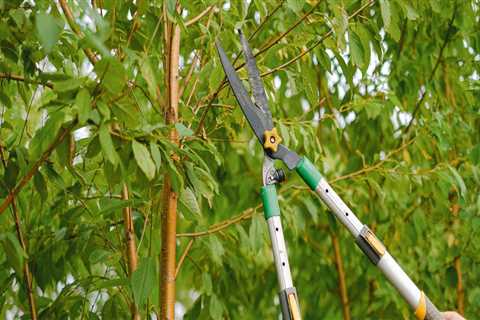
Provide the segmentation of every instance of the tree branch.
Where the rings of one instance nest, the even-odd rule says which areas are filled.
[[[186,22],[185,21],[185,26],[187,27],[195,23],[201,19],[206,15],[214,8],[215,8],[215,5],[211,5],[208,7],[203,11],[195,17]]]
[[[373,165],[365,167],[361,169],[342,176],[339,176],[330,180],[332,184],[341,180],[349,179],[375,170],[379,168],[395,154],[401,151],[406,148],[415,141],[415,139],[411,139],[411,140],[407,142],[398,148],[389,152],[385,157],[383,160],[379,161]]]
[[[24,260],[23,267],[23,271],[25,280],[25,284],[29,305],[30,311],[30,315],[32,320],[37,320],[36,302],[35,297],[33,293],[33,282],[32,275],[30,271],[28,262],[28,258]],[[24,252],[28,255],[28,251],[25,239],[21,228],[21,224],[16,203],[13,198],[11,205],[11,209],[13,216],[18,240]],[[0,158],[4,168],[6,171],[7,165],[3,151],[3,148],[0,144]],[[10,194],[12,190],[8,190]]]
[[[323,1],[318,1],[314,6],[298,20],[289,28],[285,31],[273,39],[259,50],[255,55],[256,56],[260,55],[272,47],[276,44],[293,30],[309,16],[319,5]]]
[[[439,54],[437,58],[434,66],[425,86],[425,90],[422,92],[422,96],[417,102],[412,113],[412,116],[408,124],[404,129],[403,134],[408,134],[410,130],[414,120],[426,96],[427,89],[427,85],[432,81],[440,63],[442,59],[444,51],[450,39],[450,35],[452,30],[453,23],[455,19],[456,13],[456,6],[453,13],[453,14],[449,22],[447,30],[444,41],[440,49]]]
[[[6,79],[10,80],[19,81],[27,83],[43,85],[52,89],[53,89],[53,84],[49,82],[44,82],[36,80],[31,79],[27,79],[24,77],[19,75],[8,73],[6,73],[0,72],[0,79]]]
[[[123,208],[123,217],[125,236],[128,272],[129,277],[131,277],[132,273],[137,269],[138,259],[135,241],[135,236],[132,213],[131,209],[128,205],[127,207]],[[132,319],[136,320],[140,320],[140,315],[136,306],[134,302],[131,305],[131,309]],[[122,192],[121,196],[122,200],[127,201],[129,200],[129,192],[126,183],[124,183],[122,188]]]
[[[180,258],[176,268],[175,274],[175,278],[177,278],[179,272],[183,263],[189,252],[192,246],[195,239],[196,238],[191,238],[193,239],[190,239],[185,249]]]
[[[302,53],[283,64],[274,68],[267,72],[261,74],[261,77],[264,77],[283,69],[295,62],[310,52],[320,44],[334,32],[331,30],[326,33],[316,42],[306,50],[302,52]],[[208,101],[207,106],[205,110],[202,114],[198,125],[195,131],[195,135],[199,134],[203,127],[205,120],[207,114],[211,108],[211,104],[217,97],[220,92],[226,85],[226,79],[224,78],[217,88],[212,94],[207,97]],[[349,20],[355,17],[359,14],[366,8],[370,6],[374,3],[374,0],[370,0],[349,16]],[[242,64],[235,68],[237,70],[244,66],[244,62]],[[254,56],[257,56],[261,53],[259,52]],[[237,60],[235,58],[234,62]]]
[[[282,0],[270,13],[269,12],[263,21],[262,21],[254,31],[248,38],[248,40],[251,40],[263,27],[268,21],[283,5],[285,1],[286,0]]]
[[[464,308],[465,310],[464,304],[465,306],[464,299],[465,293],[464,291],[462,277],[461,265],[460,256],[456,256],[454,260],[454,267],[456,271],[457,277],[457,289],[456,287],[457,295],[457,308],[458,312],[462,315],[464,315]]]
[[[68,5],[65,0],[59,0],[60,5],[69,25],[72,30],[78,37],[83,38],[84,36],[83,34],[77,25],[76,25],[74,17]],[[84,48],[83,50],[85,54],[92,64],[94,64],[97,62],[97,58],[93,52],[90,48]]]
[[[41,164],[43,164],[53,151],[65,138],[74,126],[76,125],[76,121],[74,121],[66,128],[62,128],[55,139],[36,162],[33,165],[30,169],[20,181],[12,190],[5,199],[0,206],[0,215],[4,212],[7,207],[11,204],[15,197],[31,179],[34,176]]]
[[[333,34],[333,30],[329,30],[331,31],[326,32],[323,36],[312,45],[310,47],[303,51],[298,55],[286,62],[266,72],[261,74],[261,77],[264,77],[283,69],[287,67],[295,62],[304,56],[309,53],[319,45],[327,38]],[[370,0],[372,1],[367,2],[356,11],[349,16],[348,19],[350,20],[355,17],[359,14],[366,8],[370,6],[374,3],[374,0]]]
[[[339,294],[342,307],[343,319],[346,320],[351,320],[350,314],[348,294],[346,284],[345,275],[342,258],[340,250],[340,246],[339,241],[335,233],[331,231],[331,238],[334,250],[334,259],[337,272],[338,276]]]
[[[176,237],[200,237],[213,234],[221,231],[227,228],[232,225],[251,218],[257,209],[262,208],[262,204],[252,208],[247,209],[240,214],[230,219],[223,221],[212,226],[208,229],[204,231],[185,233],[178,233]]]

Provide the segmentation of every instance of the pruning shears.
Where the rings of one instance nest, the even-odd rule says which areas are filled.
[[[293,285],[285,242],[281,223],[280,212],[276,190],[276,185],[285,179],[285,174],[282,169],[275,168],[274,160],[281,160],[289,170],[295,170],[309,187],[313,190],[353,236],[357,245],[374,265],[378,267],[415,312],[417,319],[422,320],[439,320],[444,319],[442,315],[426,295],[414,283],[390,254],[382,243],[366,225],[362,224],[353,212],[342,200],[332,188],[308,158],[302,157],[282,144],[282,139],[274,126],[271,113],[268,106],[268,101],[256,62],[248,43],[240,29],[239,34],[253,97],[253,102],[218,40],[216,45],[220,60],[230,86],[243,113],[256,136],[264,151],[264,157],[262,173],[263,181],[261,192],[265,218],[267,222],[277,274],[282,315],[284,320],[301,320],[301,314],[296,289]]]

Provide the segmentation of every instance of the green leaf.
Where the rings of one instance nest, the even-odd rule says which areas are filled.
[[[125,303],[125,299],[119,294],[115,294],[108,299],[103,306],[102,311],[102,319],[126,319],[130,317],[128,305]]]
[[[63,25],[59,25],[59,22],[52,16],[48,14],[40,12],[36,16],[36,28],[38,36],[43,48],[46,53],[50,53],[53,48],[57,42],[60,36],[60,34],[63,28]]]
[[[81,88],[83,89],[80,89],[76,96],[75,101],[75,105],[77,109],[78,117],[79,124],[82,125],[88,120],[91,109],[90,104],[90,100],[91,98],[89,93],[87,89]]]
[[[360,38],[355,32],[351,31],[349,33],[349,42],[352,59],[353,63],[359,67],[361,67],[365,65],[365,55],[363,46]]]
[[[145,80],[147,83],[148,91],[150,96],[154,99],[156,99],[157,95],[156,91],[157,85],[157,84],[154,72],[150,64],[149,58],[147,56],[143,56],[140,62],[140,71],[142,76]]]
[[[157,170],[160,170],[162,162],[161,161],[161,154],[159,149],[157,145],[152,141],[151,141],[149,145],[150,147],[150,151],[152,158],[155,163]]]
[[[66,117],[63,111],[58,111],[49,113],[49,117],[47,121],[44,126],[37,131],[34,137],[31,142],[30,159],[34,161],[37,160],[41,153],[44,152],[53,141],[56,137]]]
[[[111,256],[111,252],[103,249],[96,249],[92,251],[89,256],[89,262],[93,264],[100,263],[104,263],[106,259],[107,259]]]
[[[110,133],[109,125],[105,123],[103,123],[100,128],[99,131],[99,137],[100,143],[104,157],[115,167],[118,164],[119,158],[114,146],[113,143]]]
[[[150,293],[153,287],[157,284],[156,279],[156,268],[155,259],[152,257],[145,257],[141,259],[139,264],[138,269],[134,271],[131,277],[131,286],[133,293],[135,304],[140,308],[146,300]]]
[[[175,22],[176,8],[176,0],[166,0],[167,14],[168,18],[173,22]]]
[[[46,183],[44,178],[41,172],[38,170],[36,174],[35,173],[34,178],[33,180],[35,188],[40,195],[40,196],[43,202],[44,201],[47,199],[48,195],[48,191]]]
[[[347,31],[348,27],[348,15],[343,7],[344,6],[336,5],[336,3],[333,7],[334,18],[332,22],[333,27],[335,34],[336,39],[338,48],[343,50],[346,46],[345,45],[345,35]]]
[[[115,94],[119,94],[122,90],[125,85],[127,80],[126,75],[123,64],[114,58],[104,58],[98,62],[95,66],[95,71],[100,79],[102,79],[102,84],[110,93]]]
[[[103,117],[103,121],[109,120],[111,116],[110,109],[108,105],[102,100],[101,100],[97,102],[97,108],[100,113]]]
[[[180,196],[180,200],[183,205],[193,214],[200,214],[200,208],[197,201],[196,197],[193,191],[188,187],[186,187],[181,191]]]
[[[471,151],[469,155],[470,160],[472,161],[473,165],[480,165],[480,144],[477,144]]]
[[[202,272],[202,287],[203,291],[206,295],[210,295],[213,293],[212,288],[212,281],[211,277],[208,273],[204,272],[203,274]]]
[[[74,90],[78,88],[82,85],[83,81],[83,79],[79,78],[73,78],[75,79],[70,79],[62,81],[58,81],[54,82],[54,87],[56,91],[61,92],[65,92]]]
[[[218,62],[212,69],[210,73],[209,74],[209,87],[211,91],[215,90],[221,82],[225,76],[222,68],[220,64]]]
[[[175,126],[176,129],[179,134],[180,138],[188,136],[192,136],[193,135],[193,131],[189,128],[188,128],[184,125],[181,123],[176,123]]]
[[[383,109],[383,105],[380,103],[372,101],[366,105],[365,110],[369,119],[375,119],[381,113]]]
[[[390,25],[391,21],[391,10],[390,1],[388,0],[380,0],[381,16],[382,14],[383,23],[386,29],[388,29]]]
[[[455,168],[451,166],[448,166],[449,169],[453,176],[460,191],[460,193],[461,197],[465,198],[467,190],[465,183],[463,179]]]
[[[385,29],[392,37],[396,41],[400,41],[400,31],[398,25],[399,16],[398,15],[398,8],[394,3],[389,0],[380,0],[381,12],[384,24]]]
[[[223,305],[216,295],[215,294],[212,294],[211,298],[210,296],[210,303],[209,307],[211,319],[222,319],[223,311]]]
[[[222,257],[225,251],[225,250],[222,245],[218,238],[215,236],[210,236],[209,239],[209,244],[208,244],[211,254],[212,259],[215,264],[219,266],[222,264]]]
[[[0,235],[0,240],[5,251],[5,256],[6,254],[8,264],[16,271],[17,277],[22,278],[23,276],[23,263],[25,258],[26,260],[27,255],[16,238],[13,233],[9,232]]]
[[[297,14],[302,10],[305,3],[303,0],[287,0],[287,7]]]
[[[132,140],[132,147],[135,159],[137,163],[148,179],[151,180],[155,177],[156,168],[154,163],[148,150],[143,144],[139,143],[135,140]]]

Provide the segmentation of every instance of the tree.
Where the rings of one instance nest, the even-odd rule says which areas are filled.
[[[227,84],[213,44],[219,38],[242,75],[246,77],[235,28],[242,28],[250,40],[262,72],[276,125],[287,145],[312,159],[361,219],[374,230],[405,269],[441,309],[456,309],[472,318],[480,312],[478,260],[480,221],[480,129],[479,98],[480,17],[478,1],[289,1],[43,1],[0,1],[0,243],[1,316],[9,318],[120,318],[173,317],[175,301],[177,316],[189,319],[269,319],[279,316],[276,277],[259,195],[262,154]],[[304,318],[383,319],[410,318],[410,309],[354,245],[353,241],[293,173],[278,191],[291,266]]]

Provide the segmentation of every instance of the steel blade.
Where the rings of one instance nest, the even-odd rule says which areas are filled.
[[[241,30],[237,30],[239,31],[240,39],[242,45],[243,51],[245,57],[247,70],[252,91],[256,106],[261,109],[265,116],[265,123],[269,130],[273,128],[273,122],[271,113],[268,106],[268,102],[264,88],[263,83],[261,79],[259,71],[256,65],[256,61],[253,55],[250,47],[248,43]]]
[[[252,129],[262,145],[263,145],[263,135],[265,130],[267,129],[263,117],[259,108],[255,107],[249,96],[249,95],[238,76],[233,66],[227,57],[225,52],[218,41],[216,41],[216,46],[220,59],[222,65],[233,92],[240,106]]]

